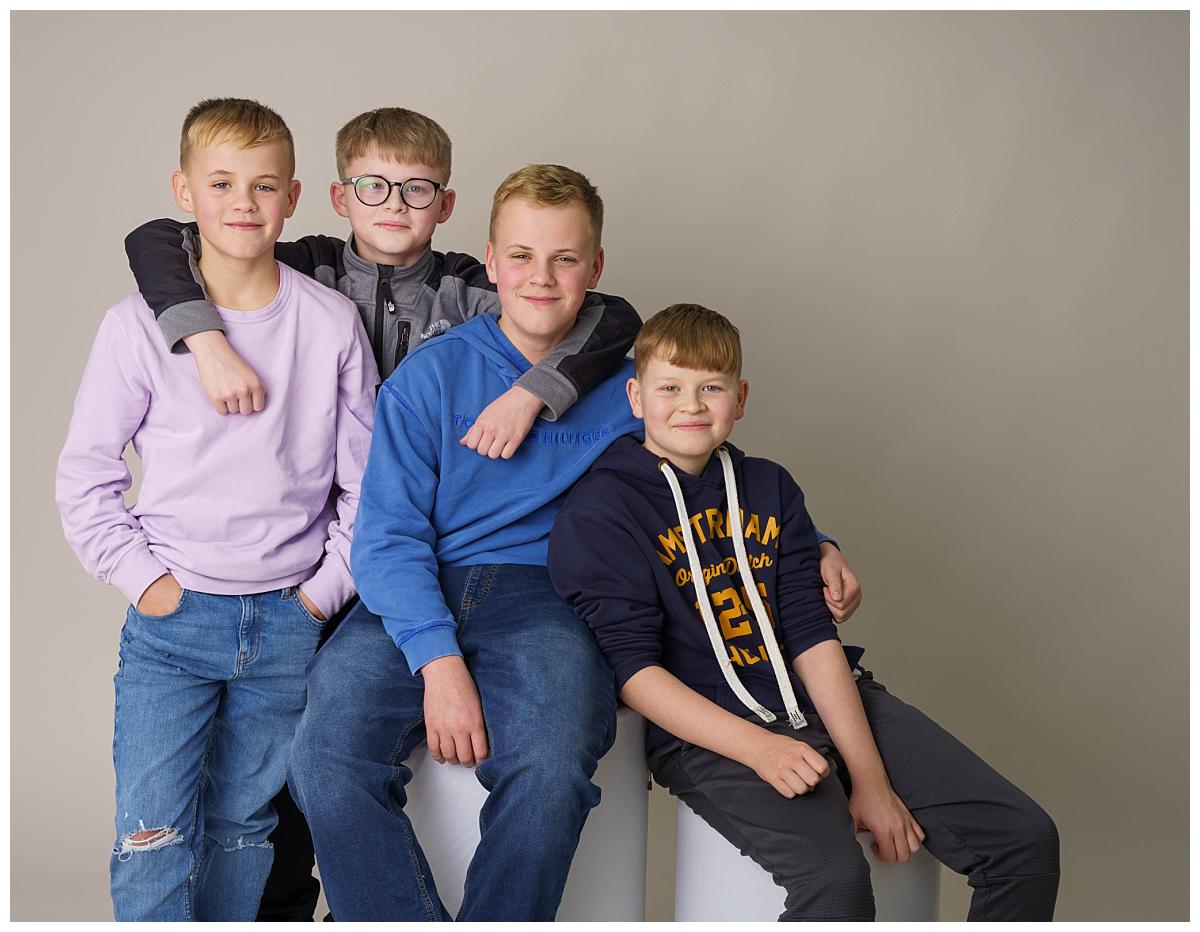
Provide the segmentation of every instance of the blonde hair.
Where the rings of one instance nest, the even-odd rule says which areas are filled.
[[[560,165],[546,164],[531,164],[510,174],[499,186],[494,195],[489,226],[489,239],[494,240],[496,223],[501,207],[511,198],[522,198],[538,206],[556,206],[576,202],[583,206],[588,217],[596,249],[600,246],[604,210],[602,200],[597,190],[585,176],[574,170]]]
[[[193,149],[207,147],[220,140],[228,140],[245,149],[277,142],[285,143],[289,161],[289,178],[295,175],[295,155],[293,137],[285,122],[275,111],[256,101],[237,98],[209,98],[197,103],[188,113],[182,126],[180,146],[180,166],[184,170]]]
[[[663,358],[672,365],[684,368],[730,374],[737,378],[741,377],[742,357],[739,331],[729,320],[719,313],[697,304],[674,304],[657,313],[643,325],[634,342],[635,376],[640,379],[652,358]]]
[[[418,163],[435,169],[444,176],[430,180],[448,184],[451,171],[451,141],[440,125],[424,115],[403,108],[389,107],[365,112],[348,121],[337,133],[335,147],[338,178],[343,178],[348,165],[353,159],[372,153],[400,162]]]

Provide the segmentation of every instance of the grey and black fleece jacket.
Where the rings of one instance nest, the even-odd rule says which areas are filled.
[[[468,255],[427,250],[417,262],[403,269],[366,261],[355,252],[353,242],[315,234],[274,246],[276,259],[353,299],[370,340],[381,379],[386,379],[410,350],[453,326],[482,313],[499,313],[499,300],[482,263]],[[206,295],[198,265],[200,241],[196,224],[161,218],[140,226],[126,237],[125,248],[139,290],[155,314],[168,346],[174,352],[187,352],[183,338],[204,330],[224,330],[218,313]],[[623,298],[588,292],[574,328],[555,351],[524,374],[517,383],[544,401],[543,418],[554,421],[577,400],[578,396],[614,372],[631,347],[642,322],[635,309]]]

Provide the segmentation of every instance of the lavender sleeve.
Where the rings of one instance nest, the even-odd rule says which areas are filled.
[[[56,477],[56,498],[67,540],[86,570],[100,580],[118,588],[134,606],[153,581],[169,571],[152,553],[138,519],[125,507],[124,494],[131,486],[131,475],[121,455],[148,410],[150,395],[144,361],[137,357],[116,315],[110,310],[103,320],[84,373],[64,447],[59,458]]]
[[[339,492],[336,502],[336,516],[330,524],[324,555],[315,573],[301,587],[304,593],[326,617],[330,617],[354,595],[355,586],[350,569],[350,556],[353,528],[359,500],[361,481],[370,447],[374,413],[375,388],[379,381],[377,370],[361,321],[356,313],[347,316],[350,326],[349,338],[340,363],[336,415],[336,458],[334,480]]]

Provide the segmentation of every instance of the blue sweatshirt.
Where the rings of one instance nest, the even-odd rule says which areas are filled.
[[[669,486],[658,468],[659,458],[629,436],[613,443],[566,500],[551,535],[549,569],[556,591],[570,602],[595,633],[620,686],[646,666],[662,666],[696,692],[741,717],[748,713],[724,678],[699,613],[680,520]],[[786,469],[768,460],[748,457],[727,442],[737,484],[744,540],[749,565],[788,667],[788,677],[802,710],[814,710],[789,662],[817,643],[839,637],[823,599],[818,536],[799,488]],[[704,578],[702,584],[718,621],[723,644],[737,677],[755,699],[772,712],[786,718],[786,709],[768,657],[763,631],[754,616],[738,570],[721,465],[715,454],[699,478],[675,469]],[[652,750],[669,740],[667,732],[648,722],[647,749]],[[847,647],[848,662],[855,664],[863,650]]]
[[[633,367],[628,361],[552,423],[539,418],[512,460],[491,460],[459,444],[481,411],[530,369],[530,364],[501,331],[497,318],[483,314],[414,349],[379,390],[371,449],[363,479],[350,564],[361,599],[382,621],[414,672],[437,657],[459,654],[453,615],[444,602],[437,568],[494,562],[545,566],[550,529],[567,492],[615,438],[641,430],[641,423],[632,416],[624,389]]]

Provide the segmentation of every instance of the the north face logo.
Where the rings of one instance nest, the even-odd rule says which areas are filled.
[[[433,322],[421,335],[422,342],[440,335],[449,330],[452,326],[450,322],[444,319],[440,319]]]

